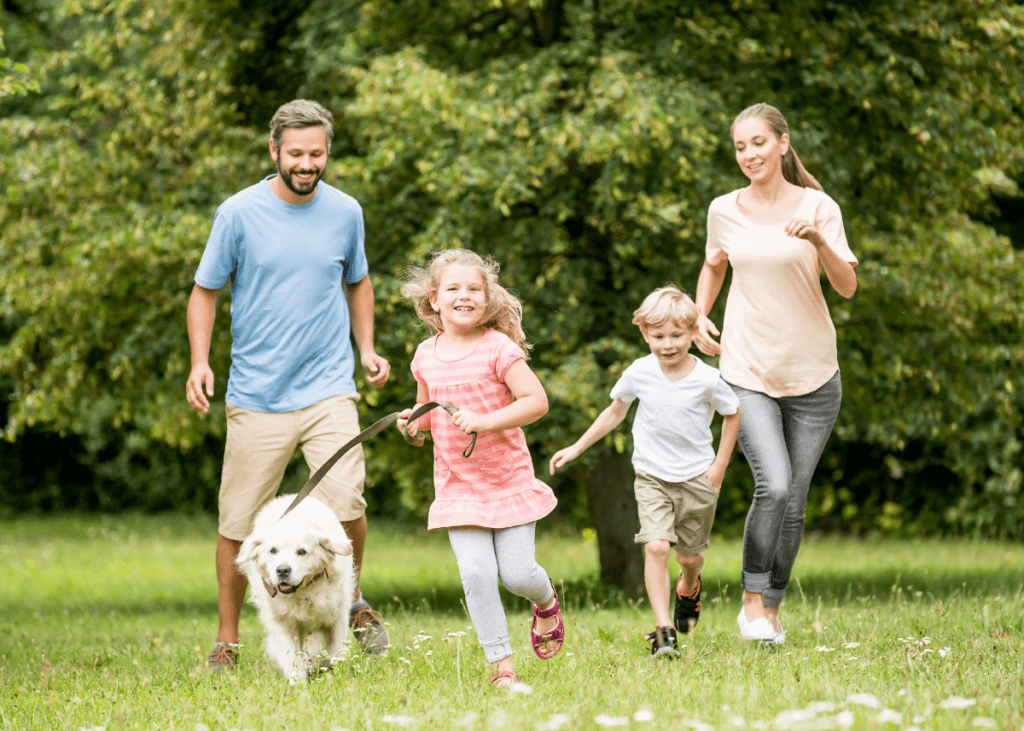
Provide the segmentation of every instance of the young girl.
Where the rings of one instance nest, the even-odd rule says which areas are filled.
[[[403,417],[397,424],[411,436],[428,429],[433,434],[435,498],[429,510],[428,529],[447,528],[462,578],[467,607],[485,654],[495,671],[491,682],[503,688],[516,681],[506,620],[498,590],[498,580],[510,591],[531,600],[533,612],[531,639],[534,651],[542,660],[554,657],[564,645],[564,626],[553,584],[542,567],[535,562],[535,522],[552,511],[557,500],[548,486],[536,478],[521,427],[540,419],[549,408],[543,387],[527,364],[520,302],[497,283],[498,263],[466,250],[452,249],[436,254],[426,269],[410,269],[410,279],[401,292],[412,299],[417,316],[436,332],[419,346],[410,367],[417,382],[417,406],[430,401],[452,403],[459,409],[451,416],[438,408],[411,424]],[[461,456],[474,431],[479,436],[470,458]]]

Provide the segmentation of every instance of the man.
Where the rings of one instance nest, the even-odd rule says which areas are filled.
[[[219,619],[217,639],[206,666],[214,671],[234,667],[239,654],[238,624],[247,584],[234,562],[259,508],[274,496],[296,446],[300,446],[312,473],[358,431],[351,331],[371,385],[379,389],[389,379],[390,363],[375,353],[373,327],[374,296],[364,250],[364,228],[361,208],[353,198],[320,180],[326,168],[333,132],[333,114],[314,101],[296,100],[279,107],[272,120],[269,150],[278,172],[227,199],[219,208],[195,280],[187,311],[192,367],[185,389],[189,404],[206,414],[215,379],[208,362],[218,290],[231,281],[232,361],[226,396],[227,436],[219,500],[219,533],[216,554]],[[331,506],[352,542],[356,581],[350,622],[365,652],[386,653],[388,638],[380,619],[362,596],[357,583],[366,539],[363,454],[360,447],[347,452],[311,494]]]

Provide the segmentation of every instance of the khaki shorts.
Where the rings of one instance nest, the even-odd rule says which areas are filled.
[[[676,546],[676,552],[684,556],[698,555],[708,548],[719,494],[703,474],[689,480],[676,483],[668,482],[647,473],[637,471],[634,486],[640,522],[640,532],[635,537],[635,542],[644,544],[656,540],[664,540]]]
[[[360,397],[355,393],[337,395],[295,412],[269,413],[253,411],[227,404],[227,436],[219,499],[219,533],[228,539],[241,540],[247,538],[257,511],[276,495],[288,464],[297,447],[301,448],[311,474],[347,441],[359,433],[356,403]],[[311,494],[331,507],[340,521],[356,520],[365,514],[366,503],[363,497],[365,470],[361,444],[347,452],[331,469]]]

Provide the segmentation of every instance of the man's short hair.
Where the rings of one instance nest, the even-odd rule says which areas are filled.
[[[327,152],[329,153],[333,136],[333,114],[315,100],[298,99],[287,103],[278,108],[270,122],[270,132],[276,149],[280,151],[285,128],[305,128],[319,126],[324,128],[326,137]]]
[[[661,326],[669,322],[675,323],[690,331],[696,328],[700,312],[691,298],[674,285],[667,285],[653,291],[643,301],[641,305],[634,313],[632,322],[642,329]]]

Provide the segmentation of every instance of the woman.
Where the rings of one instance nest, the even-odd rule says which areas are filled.
[[[738,441],[754,473],[755,489],[744,532],[742,585],[744,603],[737,619],[744,639],[784,642],[784,632],[777,616],[802,537],[808,486],[840,408],[841,390],[835,331],[821,290],[820,272],[823,267],[831,286],[846,299],[856,291],[855,258],[848,247],[839,207],[803,167],[790,143],[787,123],[779,111],[768,104],[757,104],[742,111],[731,124],[737,162],[751,184],[713,200],[708,211],[706,257],[698,282],[695,301],[702,314],[696,339],[699,349],[707,355],[721,355],[719,370],[738,395],[743,416]],[[722,286],[730,262],[734,273],[726,305],[721,345],[711,338],[720,333],[707,316]]]

